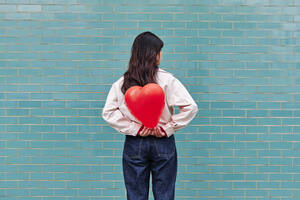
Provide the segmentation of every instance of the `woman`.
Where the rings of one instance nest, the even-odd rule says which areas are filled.
[[[113,83],[107,97],[105,105],[102,112],[103,119],[113,128],[126,136],[124,143],[122,165],[123,163],[123,172],[128,200],[148,200],[149,189],[150,171],[152,174],[152,189],[155,200],[173,200],[175,197],[175,185],[177,170],[177,152],[173,133],[178,130],[184,127],[194,118],[198,111],[197,105],[182,83],[170,73],[162,69],[158,68],[162,54],[163,41],[153,33],[147,31],[138,35],[135,39],[131,49],[131,56],[128,69],[123,76]],[[143,126],[141,122],[132,115],[126,106],[124,98],[125,92],[132,86],[136,85],[143,86],[148,83],[157,83],[163,88],[165,95],[165,106],[157,126],[152,129]],[[174,111],[173,106],[179,106],[179,113],[173,115]]]

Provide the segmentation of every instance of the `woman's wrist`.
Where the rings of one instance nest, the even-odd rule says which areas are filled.
[[[165,137],[167,137],[167,133],[165,131],[162,127],[160,127],[161,131],[165,134]]]
[[[143,129],[144,125],[142,125],[138,131],[137,134],[137,136],[140,136],[140,131]]]

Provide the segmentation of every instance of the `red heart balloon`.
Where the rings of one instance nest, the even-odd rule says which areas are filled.
[[[143,125],[149,128],[153,128],[158,124],[160,116],[161,116],[165,103],[165,95],[163,90],[158,84],[154,83],[149,83],[144,86],[145,87],[137,86],[133,86],[128,89],[125,94],[125,101],[126,105],[133,116],[134,116],[143,123]]]

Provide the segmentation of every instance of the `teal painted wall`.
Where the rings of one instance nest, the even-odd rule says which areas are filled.
[[[143,1],[127,0],[0,0],[0,200],[22,199],[53,200],[101,199],[114,200],[126,199],[121,162],[124,136],[112,129],[100,116],[110,85],[126,71],[132,42],[139,33],[149,30],[161,37],[165,43],[161,67],[174,74],[187,88],[199,106],[199,112],[189,126],[175,133],[178,156],[178,172],[176,190],[176,200],[205,199],[225,200],[242,199],[252,200],[273,199],[283,200],[300,199],[300,61],[300,15],[300,0],[162,0]]]

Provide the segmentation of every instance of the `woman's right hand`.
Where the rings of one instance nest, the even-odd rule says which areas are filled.
[[[154,132],[153,130],[152,135],[153,135],[157,137],[165,137],[166,136],[165,132],[163,132],[161,127],[157,126],[154,128]]]

